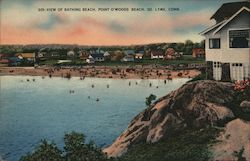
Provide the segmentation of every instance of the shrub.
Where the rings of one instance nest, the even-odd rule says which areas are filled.
[[[146,97],[146,101],[145,102],[147,106],[151,105],[152,101],[156,99],[156,95],[150,94],[149,97]]]
[[[205,80],[206,79],[206,75],[203,73],[201,74],[200,74],[187,82],[192,82],[200,80]]]
[[[58,149],[56,145],[54,143],[50,143],[46,140],[42,140],[38,147],[36,148],[34,152],[30,154],[26,154],[25,156],[21,157],[20,161],[62,161],[63,159],[62,155],[62,151]]]
[[[76,133],[77,132],[73,132],[69,134],[65,134],[64,141],[65,142],[64,151],[61,151],[54,143],[50,143],[46,140],[42,140],[38,147],[36,148],[34,152],[21,157],[20,161],[107,161],[109,160],[105,154],[103,153],[101,149],[96,146],[93,142],[87,143],[85,143],[85,138],[84,134]]]

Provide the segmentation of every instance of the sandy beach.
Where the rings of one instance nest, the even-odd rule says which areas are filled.
[[[74,77],[82,77],[80,78],[88,77],[105,78],[128,79],[162,79],[185,78],[192,78],[200,74],[200,71],[196,70],[170,70],[163,67],[146,67],[148,66],[140,67],[117,66],[108,67],[106,66],[87,66],[80,68],[65,68],[45,67],[41,67],[37,68],[31,67],[0,67],[0,75],[23,75],[38,76],[61,77],[69,78],[73,76]]]

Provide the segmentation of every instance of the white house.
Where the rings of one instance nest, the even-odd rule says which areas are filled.
[[[246,1],[242,2],[224,3],[214,14],[211,18],[215,20],[216,24],[212,26],[200,33],[205,36],[205,49],[207,65],[208,77],[212,78],[216,80],[242,80],[250,78],[250,21],[250,1]]]
[[[136,53],[135,55],[135,59],[142,59],[143,58],[143,54],[141,53]]]

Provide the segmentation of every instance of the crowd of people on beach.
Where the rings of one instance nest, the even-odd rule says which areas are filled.
[[[117,66],[108,67],[106,66],[87,66],[89,67],[73,68],[50,67],[42,68],[10,68],[1,68],[1,73],[5,74],[14,75],[23,75],[42,76],[57,77],[61,77],[70,79],[73,75],[73,77],[78,77],[82,80],[86,77],[108,78],[125,79],[166,79],[170,80],[174,78],[191,78],[197,76],[201,72],[197,70],[174,70],[168,69],[164,67],[146,67],[148,66],[140,67]]]
[[[55,68],[43,69],[46,74],[50,77],[54,76],[58,76],[60,75],[61,77],[70,79],[73,76],[78,76],[82,81],[85,77],[89,77],[110,78],[116,78],[125,79],[130,78],[149,79],[151,78],[156,79],[166,79],[170,80],[174,77],[179,77],[179,78],[183,77],[187,78],[191,78],[190,74],[190,70],[174,71],[169,70],[162,68],[157,69],[143,68],[118,68],[120,67],[114,68],[106,68],[108,67],[100,68],[96,68],[92,67],[94,68],[88,68],[80,69],[82,68],[74,69],[76,68],[70,69],[65,69]]]

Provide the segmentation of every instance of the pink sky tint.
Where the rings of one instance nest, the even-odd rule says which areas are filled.
[[[4,18],[1,22],[0,26],[1,30],[0,41],[1,44],[47,44],[51,43],[62,44],[72,44],[95,45],[124,45],[139,44],[159,42],[182,42],[188,39],[198,42],[204,38],[197,34],[207,27],[211,25],[210,17],[211,15],[211,11],[207,9],[198,10],[198,11],[185,12],[178,14],[163,13],[139,14],[138,13],[114,14],[114,16],[106,14],[86,14],[82,13],[78,14],[65,12],[59,13],[41,13],[32,10],[31,13],[26,12],[26,8],[20,5],[14,7],[20,7],[16,11],[13,7],[2,12]]]

